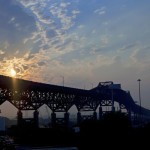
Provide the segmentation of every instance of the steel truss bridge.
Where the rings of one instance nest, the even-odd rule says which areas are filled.
[[[71,107],[75,106],[77,109],[77,121],[79,124],[82,120],[90,118],[91,119],[97,119],[97,109],[99,114],[99,118],[100,120],[107,111],[105,107],[110,107],[112,111],[116,111],[115,105],[117,102],[119,109],[118,107],[117,111],[125,112],[131,118],[138,118],[138,116],[142,116],[142,118],[146,119],[150,119],[150,110],[139,106],[135,102],[131,96],[129,92],[122,90],[120,84],[115,84],[111,81],[104,82],[100,82],[97,87],[90,90],[86,90],[68,87],[54,85],[24,80],[0,75],[0,105],[6,101],[8,101],[18,109],[17,118],[18,116],[18,126],[22,123],[23,118],[22,111],[25,110],[34,110],[33,117],[36,125],[38,126],[39,117],[38,116],[39,114],[38,109],[44,104],[48,106],[52,111],[51,116],[51,122],[53,125],[59,122],[63,122],[68,124],[69,120],[69,111]],[[57,118],[56,113],[59,112],[64,112],[64,118],[60,121],[60,118]],[[82,115],[83,111],[88,111],[93,112],[92,115]]]

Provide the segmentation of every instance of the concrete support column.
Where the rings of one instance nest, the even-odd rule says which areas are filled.
[[[94,110],[93,115],[94,120],[97,120],[97,112],[95,111]]]
[[[79,125],[80,124],[82,119],[81,114],[79,111],[77,114],[77,124]]]
[[[21,111],[22,110],[18,110],[17,115],[17,125],[20,126],[22,125],[23,119],[23,115]]]
[[[128,116],[130,120],[132,119],[131,116],[131,110],[129,108],[128,112]]]
[[[112,106],[112,112],[115,112],[115,108],[116,107]]]
[[[137,115],[134,111],[134,120],[136,123],[137,119]]]
[[[34,115],[34,119],[35,127],[37,127],[38,129],[39,125],[39,113],[36,109],[33,114]]]
[[[55,126],[56,124],[56,113],[52,112],[51,115],[51,122],[52,126]]]
[[[121,104],[119,104],[119,111],[122,112]]]
[[[64,118],[66,126],[69,126],[69,113],[67,112],[65,113],[64,114]]]
[[[102,107],[100,105],[99,110],[99,120],[103,119],[102,118]]]

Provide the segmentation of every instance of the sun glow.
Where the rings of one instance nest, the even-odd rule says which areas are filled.
[[[16,76],[16,71],[12,68],[10,71],[11,76],[14,77]]]

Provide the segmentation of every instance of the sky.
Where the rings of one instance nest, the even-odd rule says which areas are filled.
[[[11,70],[15,69],[17,78],[50,84],[63,85],[63,81],[65,86],[83,89],[90,89],[97,86],[99,82],[112,81],[117,84],[121,84],[122,89],[130,92],[133,99],[139,103],[138,90],[138,83],[137,79],[141,78],[141,95],[142,105],[150,110],[150,88],[149,90],[150,82],[149,78],[150,70],[150,8],[150,0],[94,0],[13,0],[0,0],[0,74],[2,75],[11,76]],[[9,106],[4,103],[4,106],[0,106],[3,109]]]

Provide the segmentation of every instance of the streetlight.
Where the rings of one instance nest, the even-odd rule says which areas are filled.
[[[140,85],[141,79],[136,80],[139,82],[139,97],[140,109],[140,120],[141,118],[141,92]]]

